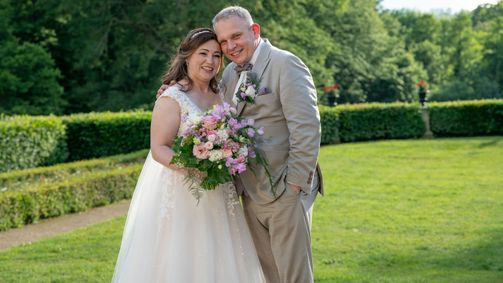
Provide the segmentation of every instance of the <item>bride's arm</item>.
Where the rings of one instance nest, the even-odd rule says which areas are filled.
[[[174,154],[174,153],[171,147],[176,136],[180,125],[180,108],[177,102],[171,98],[167,97],[161,97],[156,102],[152,114],[150,140],[150,145],[153,159],[167,167],[173,169],[179,169],[181,168],[170,163]]]

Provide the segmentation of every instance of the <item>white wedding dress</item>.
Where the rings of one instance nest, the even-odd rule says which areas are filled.
[[[135,189],[127,217],[121,246],[112,282],[125,282],[144,283],[159,282],[182,283],[248,283],[265,282],[261,267],[234,186],[230,183],[221,185],[212,191],[204,191],[198,204],[186,183],[184,174],[167,168],[154,160],[149,152]],[[187,113],[193,117],[203,112],[182,92],[175,87],[170,87],[161,95],[170,97],[178,102],[183,113]],[[186,126],[182,120],[179,135]]]

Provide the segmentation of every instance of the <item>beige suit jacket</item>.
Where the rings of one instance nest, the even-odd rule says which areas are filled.
[[[310,193],[314,174],[319,174],[319,192],[323,189],[321,174],[317,165],[321,134],[319,110],[318,112],[316,91],[310,71],[301,60],[291,53],[272,46],[265,38],[265,43],[261,48],[256,62],[251,72],[255,73],[260,81],[261,94],[256,97],[254,103],[239,102],[237,106],[238,111],[243,117],[255,119],[256,127],[264,127],[264,135],[258,138],[257,148],[259,153],[267,160],[272,177],[275,193],[271,193],[271,187],[263,167],[252,164],[252,168],[242,173],[236,183],[237,187],[244,186],[244,191],[257,203],[269,203],[273,201],[283,193],[288,183],[299,185],[304,192]],[[239,78],[238,74],[234,71],[235,63],[230,63],[224,71],[221,84],[225,102],[234,105],[232,99]]]

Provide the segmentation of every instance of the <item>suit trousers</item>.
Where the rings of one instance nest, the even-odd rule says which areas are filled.
[[[265,204],[257,204],[252,199],[243,194],[243,203],[245,215],[266,279],[268,283],[307,283],[314,282],[313,275],[313,268],[310,233],[308,218],[304,206],[301,201],[301,194],[294,192],[287,187],[284,192],[278,199],[271,203]]]

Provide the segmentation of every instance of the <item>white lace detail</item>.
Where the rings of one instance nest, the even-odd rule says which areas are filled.
[[[235,187],[230,183],[226,184],[222,184],[222,190],[224,190],[224,196],[227,209],[230,215],[234,217],[236,216],[236,209],[241,209],[241,205]]]
[[[171,220],[172,211],[174,210],[175,206],[175,202],[173,190],[175,185],[175,178],[176,178],[175,174],[169,174],[170,177],[164,179],[166,185],[164,190],[162,190],[161,195],[161,204],[159,222],[159,226],[160,228],[165,220]],[[169,168],[164,170],[170,170]]]
[[[172,86],[165,90],[161,97],[169,97],[175,100],[179,104],[181,111],[181,121],[178,133],[179,136],[186,129],[190,121],[195,121],[201,116],[203,112],[195,104],[195,103],[190,100],[187,95],[183,92],[176,86]],[[185,115],[188,118],[184,118]]]

